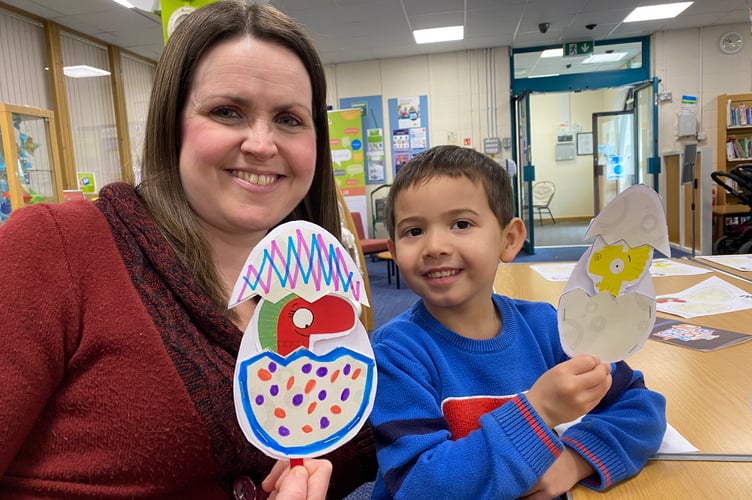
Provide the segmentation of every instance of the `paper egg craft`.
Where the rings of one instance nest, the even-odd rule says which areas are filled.
[[[229,308],[257,295],[261,297],[242,339],[235,370],[234,385],[235,408],[239,423],[247,439],[270,457],[281,459],[318,457],[335,449],[357,434],[370,413],[375,395],[377,375],[373,352],[365,329],[359,320],[361,305],[368,305],[362,277],[354,261],[336,239],[322,228],[303,220],[281,225],[269,233],[250,254],[232,293]]]
[[[656,318],[655,292],[649,272],[654,248],[666,255],[670,255],[667,227],[661,201],[657,193],[646,185],[634,185],[615,197],[590,224],[585,239],[595,238],[593,243],[576,264],[559,301],[558,316],[560,338],[563,349],[570,357],[582,354],[596,355],[604,362],[618,361],[637,351],[649,337]]]

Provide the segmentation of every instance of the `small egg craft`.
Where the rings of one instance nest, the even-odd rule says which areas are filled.
[[[570,357],[583,354],[595,355],[603,362],[614,362],[624,359],[641,348],[652,330],[656,316],[656,299],[650,271],[654,248],[669,257],[670,251],[665,215],[659,195],[647,185],[633,185],[618,195],[591,221],[584,239],[595,238],[590,248],[586,250],[575,266],[560,298],[558,308],[558,320],[561,343],[564,350]]]
[[[242,339],[234,373],[234,401],[239,424],[248,440],[270,457],[297,461],[326,454],[353,438],[365,422],[373,407],[377,378],[374,356],[366,330],[359,320],[362,305],[368,306],[363,279],[353,259],[335,237],[319,226],[305,221],[296,221],[280,225],[269,233],[251,252],[234,287],[228,308],[258,295],[260,299]]]

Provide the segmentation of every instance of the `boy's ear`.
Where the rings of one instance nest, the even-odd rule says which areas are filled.
[[[523,221],[519,218],[515,217],[507,225],[503,231],[503,245],[500,260],[504,262],[512,262],[525,242],[527,232]]]

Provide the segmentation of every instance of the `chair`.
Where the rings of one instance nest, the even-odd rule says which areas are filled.
[[[366,238],[365,235],[361,214],[354,210],[351,214],[363,254],[373,257],[374,255],[388,250],[387,245],[387,238]]]
[[[354,224],[353,215],[357,214],[359,222],[360,220],[358,212],[351,213],[347,206],[341,191],[337,189],[337,196],[343,227],[343,244],[350,251],[346,240],[351,241],[355,248],[352,256],[360,269],[363,280],[365,292],[369,304],[373,304],[369,277],[363,252],[359,244],[359,238],[355,237],[355,232],[362,232],[362,224]],[[361,311],[360,319],[367,331],[372,331],[374,326],[373,311],[372,306],[368,307],[363,307]],[[352,240],[345,237],[348,232]]]
[[[535,181],[533,185],[533,194],[532,198],[533,204],[533,208],[538,211],[540,225],[543,225],[542,214],[543,210],[547,211],[554,224],[556,223],[555,219],[549,207],[551,201],[555,193],[556,189],[555,184],[551,181],[542,180],[540,181]]]

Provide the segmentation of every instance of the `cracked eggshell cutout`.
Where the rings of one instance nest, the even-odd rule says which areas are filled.
[[[370,414],[375,397],[377,375],[373,352],[366,330],[359,320],[361,305],[368,305],[362,277],[355,263],[336,238],[320,227],[303,220],[281,225],[269,233],[250,254],[232,293],[229,308],[257,295],[261,296],[241,342],[234,377],[234,401],[239,424],[249,442],[271,457],[281,459],[317,457],[334,450],[356,435]]]
[[[560,337],[563,349],[570,357],[580,354],[596,355],[602,362],[615,362],[623,359],[637,351],[649,337],[656,319],[655,299],[639,293],[629,293],[617,297],[607,292],[589,296],[581,289],[575,289],[561,296],[558,312]]]
[[[649,270],[652,262],[654,248],[669,255],[670,251],[663,209],[658,194],[647,186],[637,185],[624,190],[590,223],[586,237],[596,239],[576,264],[559,301],[558,316],[560,338],[563,349],[571,357],[584,354],[598,356],[603,363],[619,361],[636,352],[648,338],[655,322],[656,314],[655,292]]]
[[[665,213],[659,195],[651,188],[645,185],[639,184],[626,189],[604,207],[602,211],[591,221],[585,236],[586,240],[598,235],[609,245],[623,239],[632,248],[648,244],[666,256],[671,256]]]

